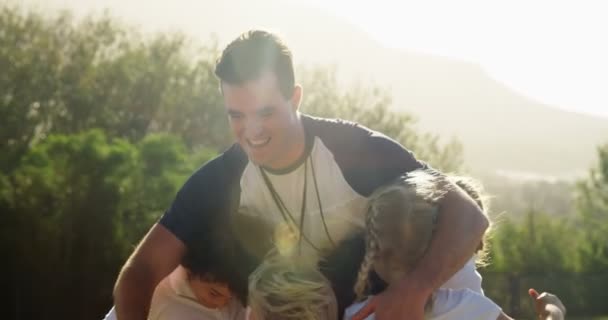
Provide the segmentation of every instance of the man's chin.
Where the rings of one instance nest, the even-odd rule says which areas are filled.
[[[268,166],[267,162],[268,162],[265,158],[265,157],[260,156],[256,156],[250,153],[248,156],[249,161],[253,163],[254,165],[263,166],[265,167]]]

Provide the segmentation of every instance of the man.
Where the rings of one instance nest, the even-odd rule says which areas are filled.
[[[237,142],[225,152],[205,165],[192,175],[179,192],[170,208],[142,240],[121,271],[114,292],[119,320],[145,319],[154,287],[180,263],[185,254],[203,254],[216,242],[208,236],[226,226],[225,220],[233,212],[239,211],[258,218],[280,230],[291,230],[298,240],[298,248],[304,251],[332,252],[331,248],[340,248],[346,239],[363,226],[368,196],[377,188],[402,174],[426,166],[399,144],[383,135],[350,122],[315,118],[297,112],[303,95],[302,87],[296,84],[291,53],[285,44],[273,34],[262,31],[251,31],[242,35],[227,46],[218,61],[215,72],[219,79],[230,126]],[[366,311],[375,311],[378,320],[404,318],[422,320],[424,303],[432,292],[464,265],[476,248],[488,223],[479,209],[470,198],[456,188],[442,202],[436,235],[428,253],[411,277],[377,295]],[[235,277],[243,281],[244,274],[235,269]],[[347,291],[352,291],[352,284],[333,284],[350,286]]]

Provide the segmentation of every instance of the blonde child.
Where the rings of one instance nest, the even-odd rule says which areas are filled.
[[[247,320],[338,320],[335,296],[329,282],[309,260],[305,261],[291,256],[279,256],[275,254],[264,261],[252,274],[249,280],[249,304]],[[557,297],[546,293],[539,295],[532,288],[530,294],[535,301],[536,309],[540,319],[551,320],[558,320],[563,319],[565,309]],[[464,289],[471,294],[447,293],[452,299],[451,303],[463,305],[469,303],[480,303],[476,299],[483,300],[482,303],[493,306],[494,304],[488,299],[468,289]],[[429,317],[433,319],[483,319],[473,312],[473,308],[461,308],[460,313],[448,312],[439,317]],[[354,307],[347,311],[345,319],[349,319],[349,313],[355,312],[358,308]],[[505,320],[511,318],[501,315],[491,319]],[[449,306],[447,308],[458,309]]]
[[[280,255],[275,252],[263,261],[260,265],[249,277],[248,320],[335,320],[338,316],[337,303],[329,282],[317,268],[315,259],[298,256],[289,256]]]
[[[439,202],[454,184],[459,185],[483,206],[478,190],[461,178],[451,178],[425,171],[414,171],[393,184],[380,189],[373,194],[366,220],[366,252],[355,287],[355,292],[360,299],[364,297],[368,286],[368,277],[372,269],[386,282],[390,284],[398,281],[408,274],[425,253],[430,243],[436,223]],[[458,280],[451,283],[464,283],[451,288],[443,287],[437,290],[427,304],[427,319],[510,319],[495,303],[481,294],[481,277],[477,277],[480,285],[469,288],[471,277],[464,277],[465,281]],[[353,305],[346,310],[345,319],[349,319],[359,310],[364,307],[367,300]],[[553,319],[559,319],[559,314],[553,313]],[[564,312],[558,307],[553,308]],[[367,318],[373,320],[373,315]],[[468,264],[465,268],[471,269]],[[465,270],[467,274],[471,270]]]

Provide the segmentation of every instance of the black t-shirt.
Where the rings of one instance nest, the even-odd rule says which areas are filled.
[[[302,159],[289,168],[278,172],[267,171],[266,175],[295,222],[300,220],[304,191],[306,195],[303,234],[309,247],[329,249],[329,253],[321,263],[321,269],[332,283],[339,303],[340,314],[354,300],[353,287],[365,249],[363,236],[364,218],[368,203],[368,198],[375,189],[403,174],[427,166],[401,145],[386,136],[352,122],[300,115],[306,135],[306,151]],[[223,264],[235,275],[230,284],[242,300],[246,297],[247,278],[271,244],[272,228],[285,222],[286,216],[279,209],[259,167],[248,161],[246,154],[237,143],[225,152],[207,163],[192,175],[178,193],[169,210],[162,216],[160,223],[172,232],[187,245],[189,255],[217,255],[217,263]]]

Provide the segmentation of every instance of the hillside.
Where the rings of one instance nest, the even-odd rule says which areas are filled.
[[[71,8],[80,14],[108,7],[115,14],[131,24],[139,25],[148,31],[167,30],[181,30],[201,41],[209,41],[211,33],[217,38],[221,46],[244,30],[256,27],[266,27],[281,33],[293,49],[297,64],[337,65],[340,78],[379,85],[390,90],[394,98],[394,109],[418,115],[421,129],[437,133],[446,139],[456,135],[464,144],[466,164],[475,171],[562,177],[571,177],[587,170],[595,157],[595,149],[598,144],[608,142],[608,119],[567,112],[557,106],[549,106],[516,92],[491,77],[479,66],[473,63],[419,53],[385,48],[360,29],[327,13],[290,1],[266,0],[255,1],[237,0],[195,2],[180,0],[169,2],[156,2],[107,0],[101,5],[72,0],[48,0],[45,5]],[[555,70],[555,76],[559,76],[559,70]]]

